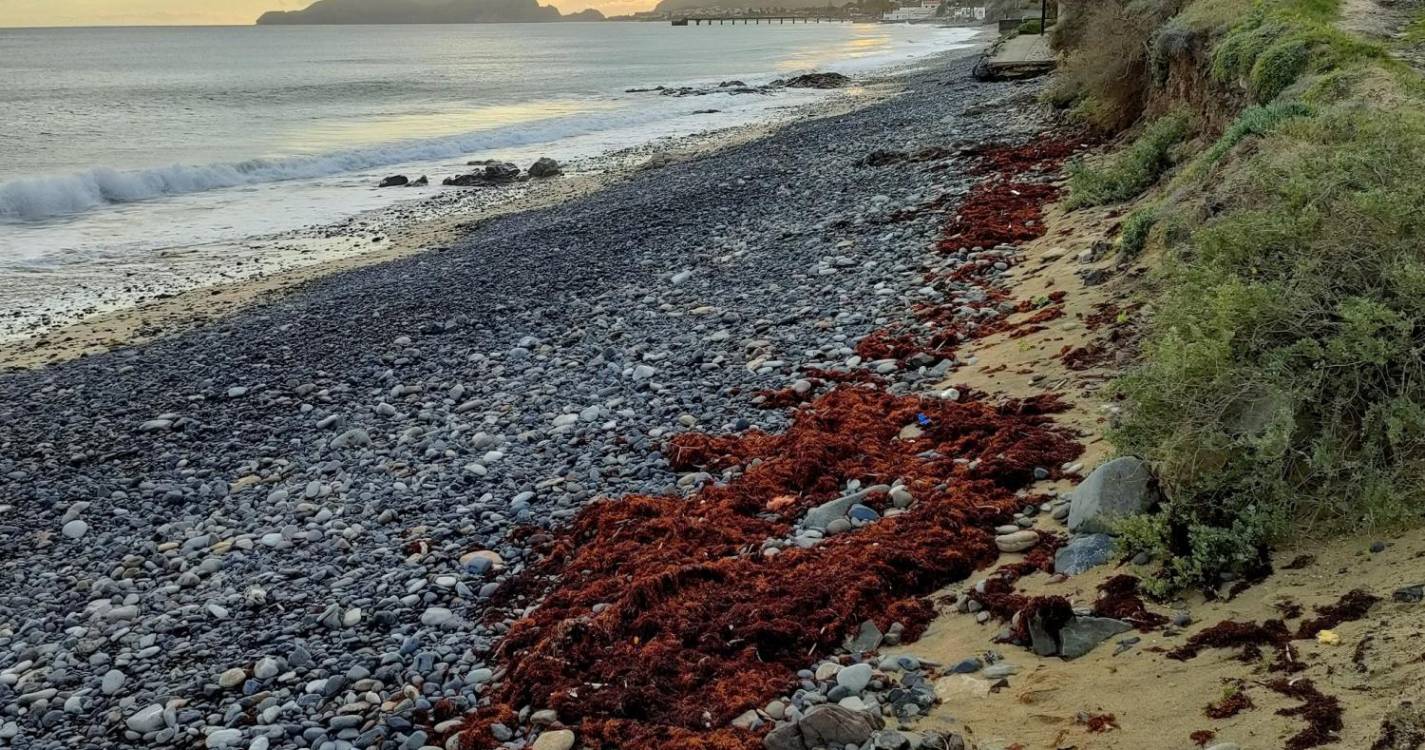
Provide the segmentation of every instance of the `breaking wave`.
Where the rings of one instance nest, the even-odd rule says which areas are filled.
[[[499,127],[455,136],[397,142],[318,155],[252,159],[247,161],[198,165],[179,165],[126,170],[99,166],[71,174],[19,178],[0,183],[0,219],[12,221],[34,221],[86,212],[100,207],[228,188],[332,176],[394,165],[456,158],[494,149],[532,145],[686,114],[683,108],[640,107],[635,111],[608,111],[566,116]]]

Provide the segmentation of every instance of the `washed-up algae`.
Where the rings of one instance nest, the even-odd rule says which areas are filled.
[[[554,709],[565,725],[576,726],[585,746],[637,750],[657,748],[755,748],[760,735],[728,726],[731,719],[796,687],[796,671],[829,654],[866,619],[885,629],[898,621],[908,640],[918,636],[935,613],[925,597],[997,558],[991,530],[1025,503],[1015,492],[1033,481],[1035,467],[1058,467],[1079,455],[1081,447],[1047,416],[1064,408],[1052,396],[997,404],[895,396],[874,388],[841,386],[797,411],[783,434],[682,435],[666,451],[679,470],[741,470],[729,482],[706,487],[692,497],[630,497],[591,505],[544,547],[542,560],[501,594],[508,607],[536,606],[512,625],[496,657],[508,672],[488,706],[471,719],[462,738],[470,747],[494,747],[489,717],[526,707]],[[787,538],[798,515],[843,493],[850,479],[868,485],[901,481],[916,499],[907,510],[809,549],[789,548],[771,556],[763,552],[764,540]],[[906,424],[919,424],[922,434],[910,440],[898,437]]]

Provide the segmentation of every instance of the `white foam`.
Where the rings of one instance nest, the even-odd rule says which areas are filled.
[[[124,171],[99,166],[75,174],[22,178],[0,183],[0,219],[31,221],[87,211],[98,207],[220,189],[323,177],[400,164],[442,160],[480,152],[548,142],[685,114],[684,107],[668,108],[657,107],[582,114],[440,138],[407,141],[317,155],[202,165],[176,165]]]

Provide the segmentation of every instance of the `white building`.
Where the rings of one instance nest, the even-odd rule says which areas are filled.
[[[940,4],[940,0],[923,0],[917,5],[906,5],[883,15],[883,21],[890,22],[908,22],[928,20],[932,19]]]

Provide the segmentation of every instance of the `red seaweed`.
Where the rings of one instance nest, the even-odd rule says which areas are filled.
[[[870,618],[883,628],[900,621],[907,640],[917,637],[935,613],[925,597],[998,557],[991,530],[1024,504],[1014,491],[1033,482],[1035,466],[1056,466],[1076,457],[1082,448],[1047,417],[1064,407],[1051,397],[992,405],[890,395],[875,389],[842,386],[796,411],[790,428],[778,436],[755,431],[725,436],[683,434],[673,440],[666,453],[679,470],[744,467],[743,473],[728,483],[706,487],[693,497],[633,497],[589,505],[542,550],[544,557],[500,594],[510,608],[539,604],[512,625],[496,656],[509,672],[492,696],[501,711],[526,705],[556,710],[562,723],[579,726],[583,743],[596,747],[749,750],[758,746],[757,734],[726,727],[731,718],[792,688],[797,670],[832,650],[862,622]],[[839,495],[851,478],[867,483],[902,481],[917,499],[907,511],[806,549],[789,548],[771,557],[760,553],[763,540],[786,537],[797,515]],[[493,747],[484,708],[469,722],[464,739],[477,747]],[[902,441],[899,430],[908,423],[922,424],[923,436]],[[769,499],[792,498],[769,516]],[[975,469],[948,457],[979,458]],[[931,448],[947,458],[923,458]]]

